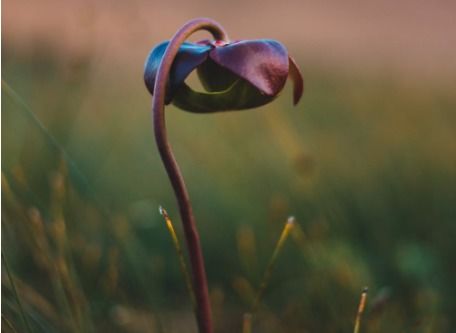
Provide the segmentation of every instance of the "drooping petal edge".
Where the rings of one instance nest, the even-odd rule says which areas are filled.
[[[289,56],[289,76],[293,83],[293,105],[297,105],[301,98],[304,90],[304,83],[302,75],[299,68],[293,58]]]
[[[283,89],[288,75],[288,54],[286,48],[280,43],[274,40],[263,39],[257,40],[245,40],[215,47],[209,54],[210,59],[219,65],[229,70],[250,83],[266,95],[275,96]]]

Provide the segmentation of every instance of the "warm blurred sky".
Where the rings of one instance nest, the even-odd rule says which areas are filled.
[[[95,55],[101,63],[137,67],[138,63],[142,64],[150,48],[156,43],[171,36],[180,25],[193,17],[206,16],[218,20],[228,31],[233,39],[265,37],[278,39],[288,46],[290,52],[306,62],[306,67],[315,66],[325,69],[344,69],[373,72],[384,71],[403,74],[407,77],[443,77],[453,80],[456,76],[456,1],[449,0],[433,1],[405,0],[363,1],[359,0],[339,1],[274,1],[270,0],[256,1],[205,1],[87,0],[3,0],[3,47],[26,51],[38,45],[54,46],[62,53]]]

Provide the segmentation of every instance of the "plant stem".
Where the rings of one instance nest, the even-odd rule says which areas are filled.
[[[213,333],[212,325],[211,310],[203,256],[197,229],[188,192],[181,172],[172,152],[167,136],[164,111],[166,87],[171,67],[181,44],[193,33],[200,30],[206,30],[212,34],[215,39],[220,40],[227,40],[227,36],[223,28],[215,21],[205,18],[199,18],[190,21],[177,31],[169,43],[159,66],[155,82],[153,104],[153,117],[155,138],[162,160],[175,193],[178,204],[189,254],[190,261],[192,272],[192,276],[197,306],[197,320],[200,333]]]

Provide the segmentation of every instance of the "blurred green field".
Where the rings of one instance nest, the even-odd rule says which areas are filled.
[[[292,108],[290,87],[273,104],[256,110],[208,115],[187,114],[171,107],[166,110],[171,142],[187,181],[203,243],[217,332],[241,332],[242,316],[248,309],[287,217],[294,215],[299,225],[285,246],[254,322],[254,332],[351,332],[362,287],[369,286],[368,304],[361,332],[456,332],[456,145],[456,86],[449,83],[402,80],[387,72],[372,75],[331,73],[323,68],[310,67],[300,58],[307,89],[299,107]],[[42,45],[28,55],[11,48],[3,51],[2,118],[2,251],[12,271],[26,315],[34,332],[196,332],[196,327],[172,242],[157,208],[161,205],[167,209],[177,229],[181,232],[175,200],[153,141],[150,111],[151,100],[142,81],[142,63],[132,75],[127,69],[105,66],[89,54],[66,58]],[[2,266],[2,328],[7,332],[26,332],[10,282]],[[19,98],[7,93],[10,86]],[[66,153],[56,147],[52,137]],[[37,118],[46,128],[38,127]]]

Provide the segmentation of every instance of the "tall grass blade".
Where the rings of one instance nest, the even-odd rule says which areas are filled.
[[[2,89],[15,103],[19,105],[24,114],[40,131],[44,136],[49,144],[59,153],[66,162],[70,171],[71,175],[75,177],[79,185],[82,185],[83,192],[89,193],[97,204],[102,214],[106,217],[110,216],[109,212],[101,202],[97,196],[95,191],[91,185],[88,179],[81,170],[73,159],[66,150],[50,132],[28,105],[20,96],[6,81],[2,79]]]
[[[252,314],[250,313],[245,313],[243,317],[243,322],[242,333],[252,333]]]
[[[353,332],[355,333],[359,333],[360,326],[361,322],[361,318],[363,314],[365,308],[367,296],[368,289],[366,286],[362,291],[359,304]]]
[[[85,176],[65,149],[58,141],[49,131],[46,127],[26,103],[19,95],[6,81],[2,79],[2,88],[4,91],[14,102],[20,106],[24,113],[32,122],[42,133],[46,138],[49,144],[62,155],[72,172],[78,179],[83,185],[86,189],[90,189],[90,184]]]
[[[174,228],[171,220],[167,212],[164,208],[160,206],[159,211],[165,220],[168,231],[170,234],[176,251],[178,256],[179,261],[180,269],[183,275],[189,295],[191,299],[194,310],[196,310],[196,303],[195,294],[193,288],[192,282],[189,271],[186,264],[185,259],[181,245]]]
[[[2,258],[2,261],[5,267],[8,278],[10,282],[13,293],[19,308],[19,310],[25,329],[28,333],[32,333],[33,332],[31,328],[30,324],[27,318],[20,298],[18,294],[16,286],[12,276],[8,262],[5,255],[4,256],[3,250],[1,254]]]
[[[1,317],[4,322],[5,322],[6,326],[8,326],[11,330],[13,333],[17,333],[17,331],[11,322],[12,321],[10,321],[2,314],[1,313]],[[3,325],[2,326],[3,328]]]
[[[294,226],[295,222],[295,217],[289,217],[286,223],[277,243],[274,249],[273,253],[265,271],[263,278],[253,304],[251,313],[255,313],[258,307],[262,297],[267,287],[271,277],[274,268],[278,257],[282,249],[285,242]]]
[[[74,318],[71,306],[72,303],[69,298],[70,296],[65,289],[60,260],[53,250],[46,231],[45,223],[39,210],[35,208],[31,208],[28,213],[31,228],[30,231],[34,236],[36,261],[47,273],[52,283],[52,287],[60,314],[60,324],[68,327],[67,331],[78,332],[79,330],[78,326]]]

